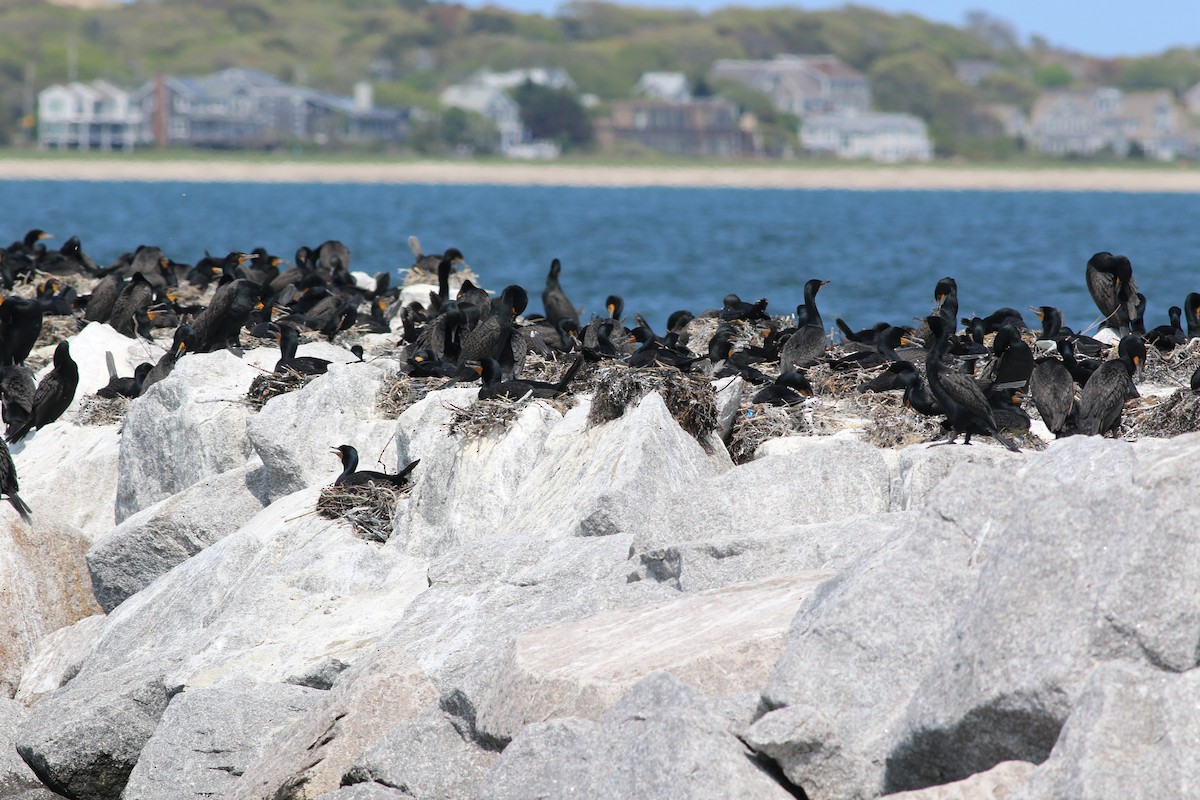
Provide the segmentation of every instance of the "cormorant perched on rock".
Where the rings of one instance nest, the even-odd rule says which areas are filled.
[[[135,272],[114,303],[108,322],[118,333],[131,338],[136,338],[138,311],[145,312],[153,301],[153,288],[143,272]]]
[[[1088,261],[1085,271],[1085,277],[1088,290],[1104,318],[1104,326],[1116,329],[1123,334],[1129,333],[1132,320],[1138,316],[1137,305],[1137,287],[1132,275],[1132,265],[1127,257],[1103,251],[1094,254]]]
[[[930,316],[925,319],[936,339],[928,354],[926,364],[927,379],[931,391],[946,415],[950,430],[946,444],[954,443],[959,433],[964,433],[964,444],[970,444],[970,438],[973,432],[982,431],[991,436],[1012,451],[1018,451],[1017,447],[999,431],[992,409],[982,391],[972,378],[950,369],[946,369],[943,360],[949,345],[949,328],[940,316]]]
[[[22,364],[34,346],[42,328],[43,312],[40,304],[34,300],[12,296],[0,297],[0,365]]]
[[[211,352],[237,344],[239,333],[256,307],[261,307],[266,290],[263,286],[244,279],[235,279],[220,286],[206,309],[198,315],[193,323],[195,344],[194,352]]]
[[[32,419],[33,402],[36,386],[33,370],[23,364],[3,367],[3,375],[0,379],[0,395],[2,395],[2,414],[6,427],[5,435],[10,436]]]
[[[311,356],[297,357],[296,353],[299,345],[299,331],[291,325],[281,324],[278,328],[277,339],[280,345],[281,356],[274,368],[274,372],[278,374],[287,371],[297,372],[303,375],[317,375],[326,373],[331,361]]]
[[[88,299],[84,316],[85,322],[106,322],[110,319],[115,304],[124,289],[126,279],[118,272],[111,272],[102,279],[94,286]]]
[[[32,525],[32,521],[29,507],[18,495],[19,487],[16,469],[10,453],[6,444],[0,441],[0,492],[7,497],[10,503],[27,525]]]
[[[1081,394],[1079,414],[1079,432],[1086,435],[1103,435],[1111,432],[1115,435],[1119,428],[1125,402],[1134,388],[1133,378],[1138,368],[1144,363],[1146,355],[1145,345],[1140,337],[1131,334],[1123,337],[1118,345],[1118,358],[1104,362],[1089,379]]]
[[[579,324],[578,312],[560,285],[561,263],[558,258],[554,258],[551,263],[542,295],[546,321],[552,326],[556,326],[560,319],[566,319],[571,321],[578,330]]]
[[[61,341],[56,348],[53,359],[54,368],[41,379],[34,393],[31,419],[6,438],[11,443],[19,442],[34,428],[39,429],[57,420],[66,410],[72,401],[79,382],[78,366],[72,358],[66,341]]]
[[[499,360],[498,355],[507,348],[515,355],[516,350],[525,348],[525,340],[515,333],[514,320],[527,306],[528,296],[523,288],[516,284],[507,286],[490,306],[488,316],[480,321],[464,340],[459,357],[460,375],[468,361],[478,362],[490,357]],[[464,377],[471,377],[474,373],[467,369]],[[518,340],[515,348],[513,340]],[[524,355],[522,351],[521,363]]]
[[[1029,385],[1032,400],[1048,430],[1057,438],[1069,434],[1076,407],[1075,382],[1064,363],[1054,358],[1047,358],[1036,364],[1031,374]]]
[[[391,474],[375,471],[358,471],[359,456],[356,448],[350,445],[343,445],[332,449],[343,463],[343,471],[335,481],[333,485],[363,485],[371,483],[383,486],[401,487],[405,484],[410,473],[419,463],[419,459],[411,462],[395,474]]]
[[[490,358],[483,359],[479,368],[482,379],[482,384],[477,397],[482,400],[504,397],[513,400],[518,400],[530,393],[534,398],[547,399],[555,397],[566,392],[571,381],[583,363],[584,357],[579,355],[557,383],[513,378],[508,380],[503,380],[499,363]]]
[[[830,282],[811,278],[804,285],[804,304],[797,307],[798,327],[781,347],[780,354],[781,369],[785,369],[789,366],[809,366],[821,358],[825,353],[828,342],[823,326],[823,322],[815,301],[818,291]]]

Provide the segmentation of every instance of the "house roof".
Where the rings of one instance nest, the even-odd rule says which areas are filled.
[[[880,112],[835,112],[833,113],[811,115],[804,120],[803,128],[833,127],[844,133],[866,135],[887,132],[899,132],[917,135],[927,135],[927,128],[925,122],[912,114]]]

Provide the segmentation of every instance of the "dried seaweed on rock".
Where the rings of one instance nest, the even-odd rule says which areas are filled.
[[[588,419],[589,425],[597,425],[620,417],[630,407],[651,391],[656,391],[661,394],[668,410],[682,428],[698,440],[704,440],[718,425],[716,395],[711,380],[704,376],[691,376],[671,367],[657,368],[630,368],[617,365],[598,372]]]
[[[75,418],[76,423],[83,426],[101,426],[115,424],[122,420],[129,407],[131,399],[121,396],[106,398],[94,394],[85,398],[81,402]]]
[[[390,538],[394,514],[398,500],[408,495],[411,484],[400,488],[372,483],[351,485],[332,485],[321,489],[316,505],[316,512],[323,518],[348,521],[362,537],[372,541],[385,542]]]
[[[381,388],[377,402],[377,408],[382,416],[389,419],[396,419],[406,410],[432,392],[443,387],[450,382],[450,378],[440,377],[423,378],[410,376],[401,373],[396,375]]]
[[[255,410],[259,410],[272,398],[301,388],[317,376],[303,374],[287,368],[283,373],[263,373],[254,378],[247,392],[247,402]]]
[[[1181,434],[1200,431],[1200,395],[1184,388],[1163,397],[1143,398],[1134,403],[1127,403],[1123,415],[1120,431],[1121,438],[1170,437]]]

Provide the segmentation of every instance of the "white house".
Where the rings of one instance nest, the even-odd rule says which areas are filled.
[[[491,119],[499,132],[499,142],[498,149],[504,154],[523,142],[524,130],[520,117],[518,104],[503,89],[472,83],[465,83],[450,86],[443,90],[439,98],[442,105],[446,107],[455,107],[481,114]]]
[[[686,75],[680,72],[648,72],[643,74],[633,88],[632,94],[636,97],[641,97],[679,103],[686,103],[692,100],[690,88]]]
[[[828,114],[811,115],[804,120],[799,133],[802,145],[808,152],[828,154],[844,159],[868,160],[886,163],[893,163],[909,161],[926,162],[932,159],[932,148],[925,123],[917,117],[908,114],[873,112],[840,112]]]
[[[96,80],[86,84],[77,82],[49,86],[38,94],[38,142],[41,147],[61,149],[133,150],[142,120],[141,111],[131,101],[130,93],[103,80]]]

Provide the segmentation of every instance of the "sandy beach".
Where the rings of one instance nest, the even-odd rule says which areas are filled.
[[[1068,168],[1027,169],[996,167],[939,166],[866,167],[817,165],[609,166],[591,166],[533,163],[412,162],[348,163],[291,161],[183,160],[174,161],[102,159],[0,159],[0,180],[50,180],[422,184],[476,184],[632,187],[638,186],[880,190],[1102,191],[1200,193],[1200,170],[1166,166],[1160,169]]]

